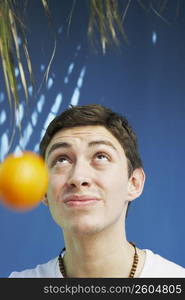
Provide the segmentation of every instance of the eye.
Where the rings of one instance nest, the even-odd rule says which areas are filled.
[[[51,164],[52,168],[54,166],[58,166],[65,165],[71,162],[70,158],[67,156],[63,156],[65,155],[57,157],[54,159],[53,160]]]
[[[108,155],[107,154],[98,152],[97,154],[96,152],[95,158],[99,161],[109,161],[110,159]]]

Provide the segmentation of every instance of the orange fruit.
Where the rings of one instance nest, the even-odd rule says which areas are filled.
[[[44,161],[40,156],[30,151],[26,151],[18,156],[11,154],[4,159],[0,166],[0,199],[5,205],[14,210],[19,211],[23,211],[31,209],[39,203],[42,199],[47,190],[48,182],[48,171]]]

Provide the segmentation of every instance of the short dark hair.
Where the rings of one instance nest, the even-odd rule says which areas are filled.
[[[135,169],[143,166],[138,150],[137,138],[135,133],[129,124],[127,119],[123,116],[117,113],[106,107],[99,104],[89,104],[91,105],[76,106],[72,106],[72,105],[59,115],[54,118],[49,125],[41,141],[40,146],[40,155],[45,159],[45,153],[48,146],[52,138],[57,131],[64,129],[80,126],[98,125],[103,126],[118,140],[124,150],[128,163],[128,176],[130,177],[132,173]]]

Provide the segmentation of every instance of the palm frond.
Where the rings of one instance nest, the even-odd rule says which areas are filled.
[[[0,12],[1,16],[0,21],[0,55],[2,63],[3,68],[6,87],[9,101],[11,108],[13,107],[15,110],[19,103],[17,84],[15,73],[15,69],[17,65],[19,70],[21,83],[23,87],[25,95],[26,100],[28,100],[28,95],[27,80],[25,74],[25,67],[23,67],[22,58],[22,51],[21,44],[23,48],[31,79],[33,76],[31,65],[31,61],[29,57],[27,44],[24,32],[24,25],[20,17],[18,17],[17,10],[17,1],[13,0],[2,0],[0,3]],[[21,38],[22,43],[19,43]]]
[[[76,3],[76,0],[73,0],[72,7],[70,11],[70,13],[68,19],[68,30],[67,31],[69,36],[69,34],[71,24],[72,16],[73,16]]]
[[[25,74],[21,60],[20,50],[19,43],[19,37],[17,32],[17,28],[14,15],[11,9],[9,9],[9,17],[11,28],[11,32],[13,37],[15,49],[16,51],[16,55],[18,66],[20,73],[20,75],[22,83],[26,97],[27,100],[28,98],[28,91],[27,84],[25,76]]]
[[[124,37],[126,41],[127,39],[126,35],[123,29],[123,27],[121,15],[119,11],[118,5],[118,1],[116,0],[91,0],[90,3],[90,12],[88,28],[88,35],[92,41],[93,35],[96,31],[97,32],[99,33],[102,50],[105,55],[106,51],[106,50],[108,46],[109,45],[113,42],[114,43],[118,46],[119,44],[119,40],[118,36],[120,32]]]
[[[47,0],[41,0],[42,3],[45,11],[49,16],[50,14],[49,8]]]
[[[19,70],[21,83],[24,90],[26,100],[28,100],[28,80],[26,74],[26,68],[28,69],[29,79],[34,88],[34,79],[31,60],[28,47],[23,19],[19,14],[19,0],[0,0],[0,54],[4,75],[5,82],[8,98],[11,108],[16,109],[19,104],[19,99],[15,71],[16,65]],[[97,39],[97,33],[100,42],[103,54],[105,54],[109,45],[114,44],[119,47],[120,42],[120,38],[122,35],[127,43],[128,41],[123,24],[126,15],[130,6],[131,0],[88,0],[89,18],[87,32],[91,42],[96,35],[95,42]],[[147,12],[152,11],[157,16],[167,23],[168,21],[161,15],[167,7],[170,0],[162,0],[158,1],[154,0],[137,0],[137,3]],[[51,22],[51,17],[48,0],[39,0]],[[81,1],[73,0],[72,7],[68,21],[68,33],[75,7],[78,2],[81,6]],[[49,72],[56,50],[56,40],[55,42],[55,46],[44,77],[47,80]],[[123,12],[121,14],[119,5],[126,4],[126,6]],[[23,1],[24,7],[23,11],[26,11],[28,0]],[[177,0],[177,10],[179,10],[179,0]],[[23,58],[27,62],[23,64]],[[21,38],[21,43],[18,42]]]
[[[2,63],[5,78],[5,82],[9,101],[10,103],[11,108],[12,106],[12,102],[11,104],[12,97],[13,95],[16,105],[18,102],[18,97],[16,80],[15,73],[13,57],[13,38],[11,25],[9,17],[10,7],[9,2],[7,1],[1,1],[0,4],[0,12],[1,16],[0,21],[0,52]]]

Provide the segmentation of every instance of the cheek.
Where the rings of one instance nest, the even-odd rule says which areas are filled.
[[[127,170],[122,169],[124,168],[117,167],[110,170],[110,174],[107,174],[104,178],[104,179],[107,183],[107,186],[112,187],[112,189],[117,189],[122,190],[127,185],[128,181],[128,177]]]
[[[60,198],[61,196],[61,190],[63,186],[63,182],[60,176],[55,175],[51,174],[49,176],[49,182],[47,195],[50,212],[52,216],[56,223],[60,225],[62,214]]]
[[[127,174],[125,175],[123,174],[123,170],[121,170],[118,172],[112,173],[110,177],[106,179],[107,183],[106,185],[108,190],[107,191],[110,196],[111,194],[111,198],[115,199],[115,201],[117,200],[122,202],[127,196],[128,183],[128,179]]]
[[[53,198],[57,197],[57,195],[63,186],[65,182],[65,180],[64,176],[51,174],[49,176],[48,194],[49,197]]]

